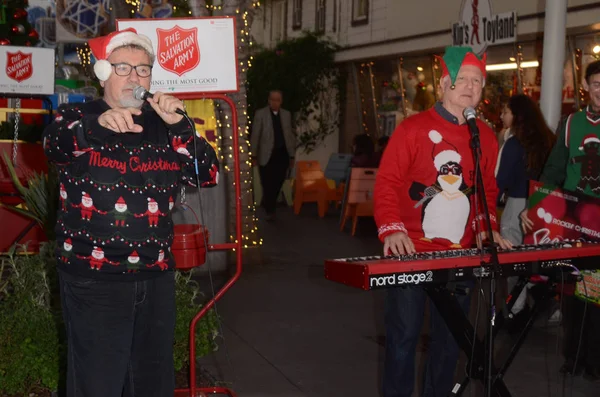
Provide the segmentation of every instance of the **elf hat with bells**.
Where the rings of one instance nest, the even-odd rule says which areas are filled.
[[[107,59],[114,50],[121,47],[129,45],[136,45],[142,47],[152,58],[154,54],[152,43],[146,35],[138,34],[134,28],[129,28],[119,31],[113,32],[105,36],[94,38],[88,41],[89,46],[92,53],[96,59],[94,66],[94,72],[100,81],[106,81],[112,72],[112,67],[110,63]]]
[[[462,66],[469,65],[475,66],[481,70],[484,80],[486,76],[486,56],[485,52],[482,58],[478,57],[473,51],[471,47],[448,46],[443,57],[435,56],[440,62],[442,69],[442,77],[449,76],[451,80],[451,88],[454,89],[457,76],[459,71]]]

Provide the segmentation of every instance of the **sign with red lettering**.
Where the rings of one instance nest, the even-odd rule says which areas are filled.
[[[137,19],[117,20],[117,29],[135,28],[138,33],[148,36],[152,42],[155,50],[156,59],[152,71],[151,90],[173,93],[222,93],[238,91],[237,54],[235,19],[231,17],[212,17],[202,18]]]
[[[54,68],[48,68],[47,65],[54,65],[54,49],[26,47],[6,46],[0,46],[0,93],[21,94],[40,94],[49,95],[54,93]]]
[[[24,53],[20,51],[15,53],[7,52],[6,61],[6,73],[8,77],[20,83],[21,82],[30,78],[33,72],[32,57],[32,53]]]
[[[197,39],[198,32],[198,28],[184,29],[176,25],[174,28],[168,30],[156,29],[158,37],[158,46],[156,56],[158,62],[161,67],[180,76],[194,69],[200,63],[200,52]]]
[[[530,191],[528,203],[528,218],[533,221],[533,229],[525,236],[524,243],[529,244],[548,244],[573,242],[578,240],[600,242],[600,199],[579,192],[574,192],[533,181],[530,184]],[[575,294],[600,306],[600,271],[582,271],[581,275],[586,283],[577,282]],[[592,179],[581,178],[577,188],[585,191],[594,187],[598,182]]]

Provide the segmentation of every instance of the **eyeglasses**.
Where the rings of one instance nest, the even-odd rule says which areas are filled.
[[[115,73],[119,76],[129,76],[135,68],[136,74],[140,77],[147,77],[151,75],[152,65],[141,65],[133,66],[127,63],[119,63],[115,64],[110,64],[114,67]]]

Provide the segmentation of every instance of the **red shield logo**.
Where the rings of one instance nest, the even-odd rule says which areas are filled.
[[[33,72],[32,53],[26,54],[20,51],[15,53],[7,52],[6,73],[8,77],[20,83],[21,82],[30,78]]]
[[[157,28],[158,43],[157,58],[159,65],[163,68],[180,76],[194,69],[200,62],[200,51],[197,38],[198,28],[184,29],[176,25],[174,28],[167,30]]]

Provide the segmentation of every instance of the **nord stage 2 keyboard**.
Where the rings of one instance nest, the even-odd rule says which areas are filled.
[[[426,252],[409,255],[380,257],[374,256],[325,260],[325,277],[330,280],[365,290],[411,285],[424,285],[482,278],[487,278],[490,274],[490,255],[487,250],[471,249],[461,249],[444,251]],[[499,252],[499,272],[496,277],[523,276],[534,274],[545,274],[558,269],[568,270],[574,266],[579,270],[600,269],[600,244],[575,242],[571,243],[562,243],[546,245],[525,245],[516,247],[512,250]]]

